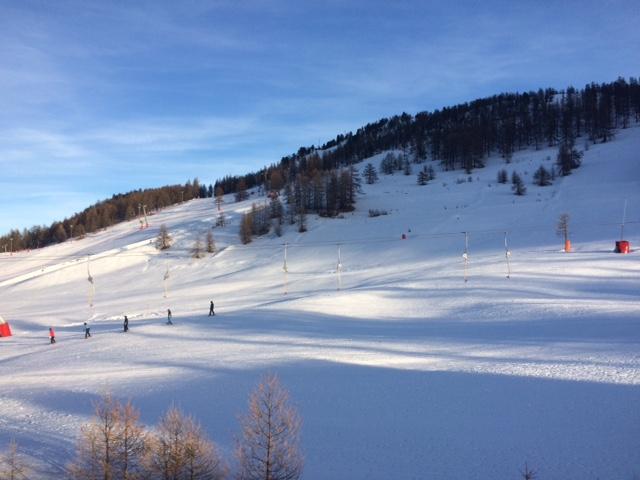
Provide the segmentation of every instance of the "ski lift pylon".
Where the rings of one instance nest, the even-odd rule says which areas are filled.
[[[468,249],[468,243],[469,235],[467,231],[463,232],[465,236],[465,244],[463,256],[464,262],[464,282],[467,283],[468,281],[468,262],[469,258]]]
[[[511,271],[510,262],[511,252],[508,247],[508,239],[507,241],[508,232],[504,231],[504,237],[505,255],[507,267],[507,274],[506,278],[510,279]]]
[[[91,274],[90,267],[90,255],[88,255],[87,260],[87,279],[89,283],[88,302],[89,308],[93,307],[93,302],[95,295],[95,286],[94,279]]]
[[[168,281],[170,277],[169,267],[167,263],[166,267],[166,270],[163,277],[163,278],[164,298],[168,298]]]

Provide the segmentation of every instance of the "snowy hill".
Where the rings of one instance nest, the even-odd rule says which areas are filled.
[[[72,455],[78,427],[92,415],[91,401],[108,389],[120,398],[131,398],[151,426],[172,401],[196,416],[230,459],[248,393],[266,371],[279,374],[304,418],[305,479],[433,478],[515,479],[526,461],[543,479],[632,478],[640,473],[640,253],[614,254],[625,200],[628,204],[625,237],[636,249],[640,242],[640,127],[620,131],[615,141],[590,147],[579,170],[547,187],[532,186],[533,171],[554,161],[556,149],[518,152],[509,166],[496,157],[471,175],[437,170],[436,180],[418,187],[414,175],[381,176],[377,184],[364,186],[355,211],[336,219],[309,219],[309,231],[301,235],[289,225],[280,239],[271,233],[243,247],[238,236],[240,214],[264,200],[256,194],[241,204],[226,198],[227,227],[213,229],[218,252],[201,259],[191,259],[190,248],[214,225],[217,212],[213,199],[194,200],[152,215],[149,228],[141,231],[133,220],[97,234],[36,251],[0,256],[0,314],[11,323],[15,336],[0,339],[0,446],[14,436],[38,465],[40,478],[54,478]],[[495,183],[498,169],[520,172],[528,186],[527,196],[516,197],[507,186]],[[565,253],[554,228],[560,213],[570,213],[573,253]],[[162,223],[174,238],[173,248],[159,253],[152,244]],[[58,344],[48,345],[47,327],[57,328]],[[94,337],[85,341],[81,325],[89,319]],[[95,283],[94,307],[89,307],[89,272]],[[206,317],[210,299],[216,301],[216,318]],[[121,333],[122,317],[129,315],[131,332]],[[173,310],[174,326],[165,325],[166,308]],[[389,214],[370,218],[369,209],[386,210]],[[465,231],[468,235],[468,264],[464,263]],[[362,163],[380,164],[383,154]],[[288,274],[283,270],[286,242]],[[510,257],[505,256],[505,231]]]

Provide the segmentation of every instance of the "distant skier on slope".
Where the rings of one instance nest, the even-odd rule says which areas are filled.
[[[88,322],[84,322],[85,334],[85,339],[91,337],[90,328],[87,323]]]
[[[172,320],[172,313],[170,309],[167,309],[167,324],[169,325],[173,325]]]
[[[56,343],[55,334],[53,327],[50,327],[49,330],[50,343],[53,344],[55,344]]]
[[[215,302],[211,301],[210,302],[209,316],[215,316],[214,307],[214,303]]]
[[[127,316],[125,314],[124,318],[124,322],[123,326],[124,332],[128,332],[129,328],[129,321]]]

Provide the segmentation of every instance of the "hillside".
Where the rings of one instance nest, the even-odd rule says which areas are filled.
[[[332,219],[310,217],[306,234],[289,225],[281,238],[271,234],[241,246],[238,234],[241,213],[266,200],[254,192],[248,201],[234,203],[230,194],[224,197],[228,226],[213,229],[218,253],[195,260],[189,254],[194,242],[214,225],[217,214],[214,198],[195,200],[164,209],[150,218],[151,228],[139,231],[136,219],[88,236],[30,252],[0,256],[0,314],[11,323],[15,336],[0,339],[0,446],[14,436],[38,465],[38,478],[54,478],[72,456],[77,429],[91,416],[91,401],[107,389],[141,407],[143,421],[151,426],[172,401],[197,417],[230,460],[238,430],[237,415],[245,411],[247,395],[265,372],[276,372],[288,388],[304,420],[305,475],[307,479],[430,478],[515,479],[526,461],[543,479],[632,478],[640,473],[640,311],[638,250],[622,256],[611,252],[619,235],[624,201],[628,202],[625,237],[635,249],[640,243],[640,162],[640,127],[618,130],[616,141],[590,146],[579,169],[548,187],[532,186],[533,171],[554,161],[557,149],[518,151],[508,166],[496,154],[472,174],[436,169],[436,180],[419,187],[414,175],[381,175],[378,183],[364,186],[354,211]],[[520,172],[529,190],[522,198],[495,182],[498,169]],[[573,253],[565,253],[554,228],[560,213],[570,213]],[[174,238],[173,248],[159,253],[152,244],[162,223]],[[89,307],[88,265],[96,286],[93,307]],[[85,341],[80,332],[88,318],[95,336]],[[48,345],[47,327],[57,328],[58,344]],[[216,301],[216,319],[206,317],[210,299]],[[164,325],[167,307],[172,309],[175,326]],[[131,321],[129,334],[120,333],[125,313]],[[380,164],[383,152],[357,165]],[[469,232],[468,265],[464,267],[465,232]],[[386,210],[389,214],[370,218],[369,209]],[[508,267],[505,255],[505,231],[511,256]],[[285,242],[288,273],[283,272]]]

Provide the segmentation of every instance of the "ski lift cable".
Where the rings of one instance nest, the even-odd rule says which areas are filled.
[[[398,240],[396,236],[362,238],[316,241],[296,243],[287,243],[288,248],[305,248],[334,245],[338,243],[345,245],[359,245],[389,243],[394,243]],[[10,261],[33,262],[45,260],[58,260],[65,259],[70,261],[77,260],[93,255],[84,253],[64,255],[38,255],[34,257],[21,257],[19,251],[16,255],[0,255],[0,261]],[[507,230],[503,229],[467,230],[469,234],[479,235],[512,233],[515,231],[522,232],[539,230],[549,228],[549,225],[530,225]],[[413,233],[410,238],[433,239],[459,235],[465,232],[455,232],[425,233]],[[573,223],[573,232],[585,226],[594,227],[608,227],[613,226],[620,227],[620,223],[616,222],[600,223]],[[120,252],[113,255],[123,258],[131,258],[142,257],[149,258],[150,254],[133,252]],[[242,249],[257,250],[273,249],[274,245],[243,245]],[[624,226],[640,224],[640,221],[625,221]],[[179,249],[178,252],[188,252],[188,249]],[[176,249],[168,255],[175,256]],[[285,244],[277,244],[278,248]]]

